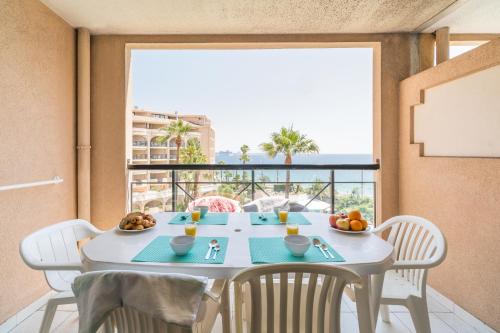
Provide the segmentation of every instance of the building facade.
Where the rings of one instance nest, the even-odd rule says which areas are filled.
[[[193,128],[183,140],[181,147],[185,147],[187,140],[194,137],[199,140],[203,151],[209,163],[215,163],[215,132],[211,125],[210,119],[205,115],[182,115],[174,113],[161,113],[135,108],[132,112],[132,128],[129,135],[127,156],[130,164],[168,164],[176,162],[177,155],[175,137],[161,143],[156,141],[167,133],[161,129],[180,118]],[[151,212],[163,210],[170,204],[171,197],[170,182],[170,175],[168,171],[158,170],[144,171],[134,171],[129,175],[131,198],[131,209]]]

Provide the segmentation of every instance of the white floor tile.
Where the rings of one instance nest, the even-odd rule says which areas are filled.
[[[52,329],[51,333],[78,333],[78,323],[79,325],[78,317],[78,313],[76,312],[72,312],[66,320],[53,330]]]
[[[478,333],[475,329],[459,318],[459,317],[452,313],[436,313],[435,315],[443,321],[449,326],[453,328],[456,332],[461,333]]]
[[[352,312],[356,312],[356,303],[352,301],[349,297],[345,296],[343,296],[342,303]]]
[[[430,313],[451,313],[452,311],[453,310],[445,306],[432,296],[428,295],[427,300],[428,309]]]
[[[376,331],[378,333],[410,333],[410,331],[395,315],[391,315],[391,323],[384,323],[380,317],[378,319]]]
[[[9,319],[1,324],[0,327],[0,333],[4,333],[8,332],[14,328],[15,327],[16,327],[17,322],[16,318],[17,319],[15,315]]]
[[[43,311],[36,311],[12,330],[8,333],[19,333],[34,332],[38,332],[41,324],[44,313]],[[58,311],[55,315],[52,324],[51,328],[52,330],[56,328],[68,318],[72,313]]]
[[[430,312],[429,316],[431,327],[431,332],[448,333],[455,333],[455,331],[443,321],[434,314]],[[398,317],[412,333],[415,333],[415,329],[412,321],[410,313],[395,313],[394,315]]]
[[[352,313],[341,313],[341,332],[344,333],[355,333],[359,332],[357,317]]]
[[[343,299],[341,303],[341,312],[353,312],[351,308],[347,303],[348,302]]]
[[[389,311],[392,312],[398,313],[399,312],[408,313],[409,311],[405,306],[397,305],[389,305]]]

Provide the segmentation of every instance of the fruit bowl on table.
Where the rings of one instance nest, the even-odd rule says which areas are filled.
[[[354,234],[358,234],[363,233],[370,232],[372,228],[370,224],[363,217],[359,210],[352,210],[348,214],[342,213],[338,214],[334,214],[329,217],[329,221],[331,229],[340,232]]]
[[[343,233],[352,234],[360,234],[367,233],[371,232],[372,228],[372,226],[370,225],[365,229],[360,231],[344,230],[332,227],[328,228],[331,230],[332,230]]]

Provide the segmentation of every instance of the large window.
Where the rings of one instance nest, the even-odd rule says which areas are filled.
[[[136,49],[131,52],[131,88],[132,111],[132,135],[129,156],[131,163],[193,163],[185,153],[189,147],[198,150],[204,158],[198,161],[229,164],[242,163],[283,163],[287,160],[285,154],[278,153],[274,158],[264,144],[272,142],[272,133],[281,133],[283,129],[297,131],[311,140],[318,147],[309,153],[292,154],[291,163],[300,164],[371,163],[373,142],[373,48],[281,48],[277,49],[172,50],[168,49]],[[323,187],[321,182],[330,181],[331,172],[326,171],[293,171],[290,176],[291,185],[287,188],[282,184],[287,178],[286,171],[259,171],[257,177],[263,182],[277,182],[266,185],[267,193],[276,194],[286,190],[298,200],[306,203]],[[373,210],[373,173],[365,171],[343,171],[336,174],[335,194],[337,204],[346,206],[342,210],[357,204],[351,197],[360,197],[359,202],[369,198],[367,205]],[[146,207],[157,209],[169,209],[171,201],[167,194],[162,205],[150,192],[170,191],[167,173],[147,171],[134,175],[136,195],[155,202]],[[182,145],[178,148],[174,138],[163,139],[167,125],[180,119],[191,130],[182,137]],[[220,194],[238,199],[243,204],[249,201],[249,194],[239,193],[239,186],[226,184],[216,188]],[[233,172],[196,175],[197,179],[243,180],[247,175],[243,172]],[[213,194],[214,187],[188,189],[199,197],[206,193]],[[315,200],[331,203],[330,189],[326,188]],[[144,209],[144,204],[138,200],[135,209]],[[318,209],[327,209],[320,202],[316,202]],[[192,183],[195,175],[185,175]],[[190,200],[177,200],[187,205]]]

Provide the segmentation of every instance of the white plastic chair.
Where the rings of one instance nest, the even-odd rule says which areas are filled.
[[[76,276],[80,274],[83,268],[78,247],[78,241],[88,238],[94,237],[102,233],[101,231],[85,220],[75,219],[48,226],[29,235],[20,244],[20,254],[25,263],[30,267],[36,270],[43,270],[47,282],[52,289],[59,292],[48,300],[40,330],[41,333],[49,332],[56,310],[58,305],[65,304],[75,303],[75,299],[71,288],[71,284]]]
[[[226,286],[225,280],[215,280],[210,290],[205,291],[194,325],[191,329],[185,329],[175,325],[167,324],[159,319],[152,317],[153,313],[147,313],[136,310],[133,305],[129,306],[116,308],[108,314],[104,322],[97,331],[101,333],[130,332],[171,333],[182,333],[186,332],[201,333],[207,333],[211,332],[218,314],[220,313],[221,303],[221,296]]]
[[[391,218],[378,227],[373,231],[379,235],[390,229],[387,240],[394,246],[394,257],[395,261],[392,270],[388,271],[385,275],[380,308],[382,319],[386,322],[390,322],[388,305],[402,305],[409,309],[417,333],[431,332],[426,297],[426,290],[427,270],[440,264],[446,258],[447,246],[445,237],[437,227],[429,221],[421,217],[404,215]]]
[[[259,266],[242,271],[234,277],[236,333],[243,333],[243,317],[247,318],[247,332],[255,333],[266,332],[307,332],[340,332],[340,311],[342,295],[346,283],[353,283],[356,287],[361,288],[361,277],[348,269],[329,265],[313,264],[297,264],[293,263]]]

